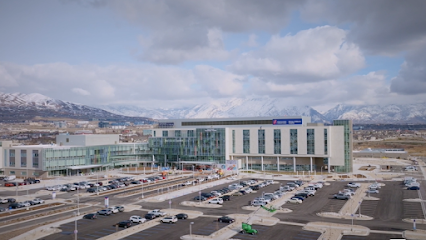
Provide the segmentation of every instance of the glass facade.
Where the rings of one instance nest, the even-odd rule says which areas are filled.
[[[181,137],[181,131],[179,130],[175,130],[175,137]]]
[[[265,130],[261,129],[259,129],[258,132],[258,153],[260,154],[264,154],[265,152]]]
[[[16,163],[15,156],[15,150],[11,149],[9,152],[9,166],[11,167],[15,167],[15,161]]]
[[[214,125],[219,126],[223,126],[242,125],[258,125],[265,124],[269,125],[272,124],[272,119],[268,120],[249,120],[229,121],[209,121],[189,122],[182,122],[182,126],[212,126]]]
[[[352,121],[350,120],[334,120],[333,123],[334,126],[343,126],[344,128],[344,150],[345,154],[344,157],[344,161],[345,165],[343,166],[337,166],[334,168],[336,172],[352,172],[353,167],[352,156]]]
[[[307,154],[315,154],[315,129],[307,129]]]
[[[26,167],[27,165],[27,151],[25,150],[21,150],[21,167]]]
[[[235,140],[235,130],[232,130],[232,152],[235,153],[235,143],[236,145]]]
[[[274,129],[274,154],[281,154],[281,130],[279,129]]]
[[[250,153],[250,130],[243,130],[243,153]]]
[[[178,159],[181,161],[208,161],[220,163],[223,163],[225,158],[225,128],[199,128],[195,130],[188,130],[186,137],[165,137],[149,138],[149,146],[151,146],[151,153],[155,156],[155,160],[159,161],[161,166],[169,166],[177,163]]]
[[[327,129],[324,129],[324,154],[327,155],[328,153],[328,133]]]
[[[162,137],[168,137],[168,131],[162,131]]]
[[[32,150],[32,156],[33,168],[38,168],[39,166],[39,151],[37,150]]]
[[[290,129],[290,153],[293,154],[298,154],[298,148],[297,133],[297,129]]]

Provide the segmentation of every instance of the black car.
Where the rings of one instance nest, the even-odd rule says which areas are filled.
[[[304,198],[308,198],[308,195],[310,194],[306,193],[296,193],[295,196],[300,196]]]
[[[416,186],[412,186],[407,188],[409,190],[420,190],[420,187]]]
[[[152,220],[156,218],[157,217],[153,214],[147,214],[143,217],[148,220]]]
[[[207,199],[215,197],[214,196],[214,195],[210,193],[201,193],[201,196],[207,198]]]
[[[86,192],[90,193],[94,193],[98,190],[94,188],[90,188],[86,190]]]
[[[188,215],[184,213],[179,213],[181,214],[177,214],[176,217],[179,219],[187,219],[188,217]]]
[[[131,184],[141,184],[141,182],[139,181],[132,181]]]
[[[194,200],[197,201],[206,201],[207,199],[207,198],[203,196],[199,197],[201,196],[198,196],[194,197]]]
[[[7,199],[9,203],[15,203],[16,201],[17,200],[13,198],[9,198]]]
[[[222,222],[231,223],[235,222],[235,219],[231,218],[227,216],[223,216],[223,217],[218,218],[218,222]]]
[[[220,197],[223,199],[221,200],[226,201],[230,201],[231,199],[230,195],[224,195]]]
[[[259,185],[256,185],[249,187],[253,190],[259,190],[260,188],[260,186]]]
[[[121,221],[115,225],[119,225],[117,226],[120,227],[127,228],[132,226],[132,222],[129,220],[124,220],[126,221]]]
[[[15,209],[24,207],[25,206],[19,203],[11,203],[9,206],[9,208]]]
[[[96,219],[97,218],[97,214],[93,213],[91,214],[87,214],[83,216],[83,219]]]

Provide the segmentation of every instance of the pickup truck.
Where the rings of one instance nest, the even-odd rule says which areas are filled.
[[[166,214],[165,212],[161,212],[159,209],[155,209],[149,212],[148,213],[148,214],[152,214],[156,216],[157,217],[161,216],[161,217],[166,215]]]

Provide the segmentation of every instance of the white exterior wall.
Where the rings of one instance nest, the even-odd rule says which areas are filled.
[[[288,128],[281,128],[281,154],[285,155],[289,155],[290,153],[290,129]]]
[[[324,155],[324,129],[328,128],[323,126],[321,127],[314,127],[315,135],[315,155]],[[327,130],[328,132],[330,131],[328,130]]]
[[[243,154],[243,129],[241,128],[237,128],[232,130],[235,130],[235,142],[236,144],[235,149],[235,153],[238,154]],[[231,144],[231,149],[232,147],[232,131],[231,134],[231,138],[229,143]]]
[[[265,154],[274,154],[274,128],[266,128],[265,131]]]
[[[330,154],[329,163],[330,165],[337,166],[344,166],[344,127],[342,126],[333,126],[333,127],[329,129],[329,146],[328,150]]]
[[[246,130],[249,129],[250,131],[250,154],[258,154],[258,129],[260,128],[245,128]]]
[[[306,128],[302,128],[298,127],[300,128],[295,128],[297,129],[297,133],[298,155],[306,155],[307,153],[307,133]],[[292,129],[294,129],[293,127]]]
[[[60,146],[88,146],[105,145],[118,144],[119,142],[119,135],[117,134],[91,134],[89,135],[57,135],[56,138],[56,144]]]

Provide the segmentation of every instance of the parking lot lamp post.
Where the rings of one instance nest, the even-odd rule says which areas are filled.
[[[194,178],[194,165],[192,165],[192,171],[193,175],[192,173],[193,177],[193,185],[195,185]]]
[[[76,212],[74,212],[75,220],[75,231],[74,229],[75,240],[77,240],[77,232],[78,234],[77,225],[77,219],[76,214],[77,216]]]
[[[192,239],[192,226],[194,223],[195,222],[190,222],[189,228],[190,230],[190,235]]]
[[[97,186],[98,184],[97,189],[97,195],[99,195],[99,185],[98,174],[99,170],[96,174],[97,179],[96,182]]]
[[[144,180],[142,180],[142,193],[141,197],[143,200],[144,196]]]
[[[79,208],[79,186],[77,186],[77,215],[80,215]]]
[[[363,216],[361,214],[361,200],[359,203],[359,217]]]
[[[322,175],[322,170],[324,166],[321,166],[321,177]]]

